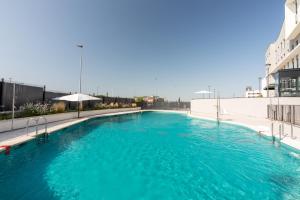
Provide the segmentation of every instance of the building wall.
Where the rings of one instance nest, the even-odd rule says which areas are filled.
[[[300,13],[300,0],[286,0],[284,4],[285,19],[283,23],[279,34],[277,39],[271,44],[269,46],[266,52],[265,58],[266,66],[266,74],[265,78],[269,84],[275,86],[275,90],[274,95],[279,95],[278,87],[282,81],[278,75],[278,71],[285,70],[289,70],[300,69]],[[285,95],[288,96],[295,96],[293,95]]]
[[[285,31],[286,32],[285,26],[285,22],[284,22],[281,29],[280,33],[277,39],[274,44],[274,48],[272,52],[273,53],[275,53],[275,60],[274,66],[271,67],[270,73],[276,72],[273,70],[276,70],[278,65],[284,58],[288,53],[290,45],[289,41],[287,40],[286,39]]]
[[[260,91],[261,90],[250,90],[245,92],[245,97],[248,98],[255,98],[262,97],[262,95]]]
[[[286,28],[286,34],[287,36],[290,35],[295,28],[298,23],[299,23],[300,19],[299,10],[300,4],[300,0],[286,0],[285,5],[285,10]],[[296,16],[296,6],[295,2],[297,2],[298,8],[298,13]]]
[[[275,69],[275,48],[276,44],[274,43],[273,43],[268,47],[265,57],[265,62],[266,64],[270,64],[269,70],[272,71],[276,70]],[[266,73],[265,71],[266,75],[268,73],[268,69],[266,67]]]

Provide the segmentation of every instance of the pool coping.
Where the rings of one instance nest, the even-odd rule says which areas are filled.
[[[61,123],[63,124],[54,125],[54,126],[47,129],[47,133],[50,134],[57,131],[71,126],[88,120],[90,119],[97,118],[112,116],[122,115],[138,113],[142,112],[142,110],[136,110],[132,111],[123,111],[119,112],[102,114],[89,116],[77,119],[73,119],[72,121],[64,122]],[[41,131],[36,134],[36,133],[37,132],[33,131],[26,134],[25,134],[9,139],[0,142],[0,153],[10,149],[10,148],[30,141],[34,139],[38,136],[44,134],[44,131]]]
[[[190,112],[186,110],[162,110],[152,109],[148,109],[146,110],[141,110],[141,112],[155,112],[168,113],[172,113],[183,114],[187,114]]]

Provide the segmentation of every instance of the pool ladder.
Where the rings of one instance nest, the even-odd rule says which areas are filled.
[[[43,116],[36,118],[29,118],[27,121],[26,127],[27,133],[27,137],[29,133],[29,126],[31,121],[33,121],[34,122],[35,132],[36,133],[35,136],[38,140],[40,138],[44,140],[44,142],[47,138],[48,140],[48,133],[47,129],[48,127],[48,123],[47,119]],[[44,120],[44,126],[45,132],[41,135],[44,137],[38,137],[39,127],[40,123],[39,125],[40,120]]]

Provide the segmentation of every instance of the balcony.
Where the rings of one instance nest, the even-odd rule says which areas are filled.
[[[278,70],[283,69],[286,64],[294,58],[297,56],[295,55],[300,55],[300,44],[298,44],[298,45],[289,51],[288,52],[284,58],[277,63],[275,68],[270,71],[270,73],[276,73]]]
[[[278,79],[279,87],[279,96],[292,97],[299,97],[300,95],[300,68],[296,68],[298,69],[290,69],[280,70],[278,71],[278,75],[279,81]]]
[[[285,38],[288,40],[293,40],[294,39],[299,35],[300,31],[300,24],[298,21],[298,23],[291,33]]]

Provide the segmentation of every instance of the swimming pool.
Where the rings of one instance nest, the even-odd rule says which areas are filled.
[[[195,119],[179,114],[152,112],[146,112],[141,114],[134,114],[92,119],[76,125],[60,130],[49,136],[48,142],[44,143],[28,142],[12,150],[10,156],[0,155],[0,199],[37,199],[41,200],[58,199],[81,199],[85,200],[94,199],[189,199],[300,199],[300,160],[292,156],[294,152],[290,148],[276,147],[268,140],[259,136],[252,130],[238,126],[210,121]]]

